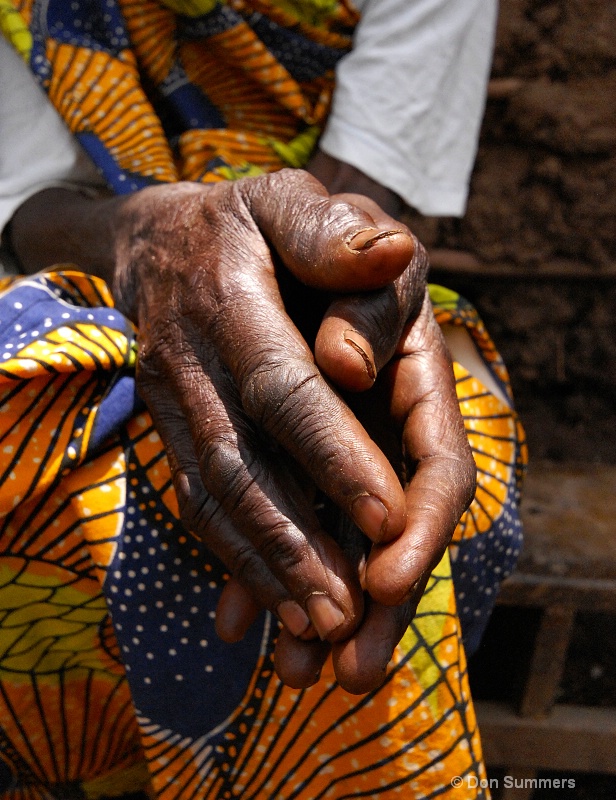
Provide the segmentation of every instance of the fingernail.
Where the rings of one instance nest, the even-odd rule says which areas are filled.
[[[293,601],[287,600],[280,603],[277,608],[276,611],[282,622],[289,632],[297,637],[301,636],[309,627],[311,623],[309,618],[300,605]]]
[[[321,640],[325,640],[329,635],[345,621],[345,616],[339,607],[325,594],[315,593],[310,596],[306,603],[311,620],[318,633]]]
[[[352,506],[351,512],[354,520],[363,532],[374,542],[379,542],[384,535],[388,518],[388,512],[385,506],[378,498],[368,495],[362,495],[355,500]]]
[[[421,576],[410,588],[403,598],[400,602],[400,606],[401,605],[410,601],[410,600],[415,599],[415,595],[422,582]]]
[[[371,350],[369,343],[356,331],[350,329],[344,331],[344,338],[363,359],[367,373],[373,382],[376,378],[376,371],[372,360],[368,354]]]
[[[381,239],[388,238],[401,232],[398,230],[394,230],[382,231],[375,234],[373,229],[366,229],[368,230],[363,230],[354,235],[347,243],[349,248],[356,251],[363,251],[369,249]]]
[[[363,554],[360,560],[357,565],[357,571],[358,577],[362,591],[367,591],[367,562],[366,558]]]

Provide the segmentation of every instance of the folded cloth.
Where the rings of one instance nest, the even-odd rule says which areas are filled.
[[[451,554],[471,638],[477,638],[500,580],[513,563],[519,544],[516,502],[524,450],[516,414],[460,366],[455,364],[459,401],[480,472],[477,497],[461,521],[449,551],[433,573],[416,616],[399,645],[384,686],[364,697],[350,696],[338,686],[328,663],[318,684],[300,692],[281,685],[273,670],[272,653],[279,625],[264,613],[242,641],[231,646],[218,640],[214,630],[215,608],[227,575],[223,566],[181,525],[169,468],[160,438],[134,389],[136,330],[114,307],[106,286],[96,278],[68,270],[6,280],[0,303],[0,446],[4,455],[0,487],[0,735],[2,742],[1,797],[66,798],[71,785],[92,798],[136,789],[149,775],[160,798],[298,798],[376,796],[428,797],[441,785],[444,797],[484,797],[478,780],[459,788],[449,786],[450,776],[484,776],[480,744],[470,695],[450,563]],[[508,393],[505,370],[474,311],[453,293],[433,286],[437,319],[471,330],[494,376]]]

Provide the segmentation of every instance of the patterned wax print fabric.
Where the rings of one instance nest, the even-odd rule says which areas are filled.
[[[298,798],[485,798],[480,742],[470,696],[449,555],[435,568],[416,616],[397,649],[384,686],[365,696],[350,696],[338,686],[328,665],[319,683],[303,692],[282,686],[273,671],[272,654],[278,626],[268,614],[262,616],[242,642],[230,646],[219,641],[214,632],[215,607],[227,576],[221,564],[181,525],[166,457],[156,430],[134,391],[135,331],[116,309],[105,285],[97,279],[69,270],[5,281],[0,301],[0,447],[2,454],[0,485],[0,792],[2,800],[115,796],[152,782],[156,796],[165,800],[193,798]],[[459,525],[449,554],[480,579],[466,587],[463,602],[480,611],[501,576],[489,563],[505,568],[502,555],[518,547],[514,497],[521,464],[519,430],[515,415],[462,368],[455,365],[460,405],[480,471],[477,497]],[[506,380],[500,361],[473,310],[453,293],[433,286],[436,315],[449,324],[462,324],[472,333],[496,378]],[[469,779],[459,787],[450,785],[455,775]]]
[[[343,0],[147,0],[0,0],[0,29],[22,55],[71,130],[116,193],[126,193],[156,182],[182,179],[212,182],[306,164],[330,105],[335,64],[350,48],[352,31],[359,15]]]
[[[513,408],[513,398],[507,370],[486,329],[473,306],[456,293],[443,287],[432,285],[430,293],[436,317],[441,326],[451,325],[462,327],[469,333],[507,403],[490,392],[461,364],[454,362],[458,399],[477,470],[477,486],[474,500],[458,525],[449,548],[459,616],[467,655],[474,653],[478,647],[493,608],[501,581],[513,571],[522,545],[522,528],[519,512],[522,485],[528,457],[524,430]]]
[[[457,364],[456,377],[461,408],[478,467],[479,485],[476,499],[458,527],[453,545],[433,573],[417,615],[399,646],[383,687],[363,697],[350,696],[338,687],[328,666],[318,684],[302,692],[282,686],[273,672],[272,655],[278,623],[265,613],[240,644],[222,644],[213,632],[216,603],[227,576],[219,562],[180,524],[168,464],[156,430],[135,392],[134,373],[137,333],[116,309],[104,283],[68,268],[3,284],[0,305],[0,793],[3,800],[117,796],[150,784],[156,798],[275,800],[364,797],[487,798],[479,737],[469,692],[462,634],[472,648],[483,629],[500,580],[512,568],[520,543],[517,503],[524,456],[523,436],[514,412]],[[217,181],[305,163],[328,109],[335,63],[347,51],[356,14],[344,0],[167,0],[0,0],[0,24],[114,192],[129,192],[153,183],[181,179]],[[454,293],[432,288],[438,322],[467,327],[495,380],[509,393],[506,372],[475,312]],[[452,785],[452,777],[474,778]]]

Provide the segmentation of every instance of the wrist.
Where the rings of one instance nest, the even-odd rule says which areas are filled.
[[[10,222],[11,245],[23,273],[30,274],[63,263],[71,263],[83,270],[100,277],[112,285],[115,263],[111,222],[119,199],[102,192],[61,187],[43,189],[28,199],[18,208]]]
[[[399,196],[394,192],[371,178],[353,166],[329,155],[318,149],[313,156],[307,167],[307,171],[319,180],[331,194],[350,193],[362,194],[377,203],[381,209],[395,219],[399,218],[403,204]]]
[[[150,310],[160,305],[160,298],[165,297],[170,302],[179,282],[185,284],[193,280],[203,245],[200,234],[204,221],[203,199],[212,189],[197,183],[180,182],[145,188],[132,194],[117,198],[109,218],[109,233],[113,248],[114,272],[110,287],[117,305],[126,316],[138,325],[149,318]]]

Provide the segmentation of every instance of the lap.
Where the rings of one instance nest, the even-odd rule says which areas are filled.
[[[281,685],[273,670],[273,644],[278,630],[276,621],[264,613],[240,644],[222,644],[214,633],[215,606],[227,576],[222,565],[181,526],[165,453],[148,414],[140,407],[131,388],[135,332],[113,309],[103,286],[86,276],[70,274],[25,280],[3,299],[6,315],[1,436],[10,462],[0,485],[0,502],[4,513],[0,552],[2,735],[10,744],[6,763],[13,782],[42,787],[117,777],[122,791],[136,788],[149,772],[159,797],[225,796],[298,798],[371,796],[426,795],[442,784],[444,796],[463,796],[449,782],[454,775],[483,775],[480,745],[466,676],[465,655],[449,556],[462,583],[479,574],[482,591],[467,599],[470,623],[487,617],[490,589],[498,579],[495,558],[514,542],[510,523],[500,525],[515,501],[521,448],[514,415],[505,403],[479,388],[464,367],[456,366],[461,407],[480,462],[488,438],[499,452],[478,501],[459,526],[453,546],[433,574],[415,618],[396,651],[386,682],[378,691],[358,698],[338,688],[327,666],[319,684],[301,692]],[[447,324],[470,324],[470,311],[449,305]]]

